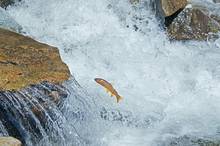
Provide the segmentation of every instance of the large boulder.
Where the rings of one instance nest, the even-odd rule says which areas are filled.
[[[21,142],[18,140],[12,137],[0,137],[0,146],[21,146]]]
[[[60,145],[59,142],[63,142],[64,132],[62,125],[65,122],[61,111],[65,99],[69,94],[68,89],[63,86],[63,83],[69,79],[70,73],[66,64],[62,62],[58,49],[54,47],[39,42],[29,37],[4,29],[0,28],[0,136],[12,136],[19,139],[25,145],[35,145],[41,140],[51,141]]]
[[[29,37],[24,36],[4,29],[0,29],[0,69],[1,67],[0,74],[0,90],[18,90],[32,84],[37,84],[41,82],[46,81],[53,83],[61,83],[65,81],[70,77],[70,73],[68,68],[66,64],[62,62],[57,48],[38,42]]]
[[[219,0],[214,0],[215,4],[211,1],[189,0],[151,0],[156,11],[156,15],[158,19],[162,22],[161,23],[166,30],[169,37],[170,38],[174,40],[202,40],[213,39],[218,38],[218,33],[220,29],[220,24],[219,7],[220,5],[216,4]]]
[[[218,23],[217,18],[216,16],[216,20],[212,18],[215,16],[213,15],[212,17],[208,14],[206,9],[201,7],[191,6],[193,7],[188,7],[183,10],[178,16],[179,17],[175,18],[173,22],[168,27],[168,33],[170,37],[171,38],[177,40],[205,40],[210,37],[211,38],[215,37],[217,32],[220,30],[220,23]]]

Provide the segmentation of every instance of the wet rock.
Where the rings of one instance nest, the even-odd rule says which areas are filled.
[[[156,15],[158,19],[162,22],[161,23],[166,30],[169,37],[174,40],[201,40],[214,39],[218,38],[217,32],[218,33],[220,29],[219,5],[215,4],[210,1],[205,1],[193,0],[189,1],[185,0],[176,0],[178,1],[172,0],[161,0],[157,1],[153,0],[153,6],[156,11]],[[216,3],[219,0],[215,0]]]
[[[8,6],[13,4],[17,1],[22,1],[20,0],[0,0],[0,7],[5,8]]]
[[[2,28],[17,32],[21,32],[22,31],[22,27],[12,18],[11,18],[7,12],[2,8],[0,8],[0,28]]]
[[[131,111],[125,111],[117,109],[108,109],[104,107],[102,107],[100,111],[100,115],[101,119],[105,120],[106,121],[110,121],[111,123],[120,124],[122,126],[130,127],[143,128],[147,128],[153,124],[155,122],[157,122],[163,119],[162,115],[145,115],[145,116],[140,118],[140,117],[135,116]]]
[[[31,38],[15,33],[4,29],[0,29],[0,90],[19,90],[30,85],[35,84],[42,83],[40,82],[46,81],[57,84],[61,83],[65,81],[70,77],[70,73],[67,65],[63,63],[60,57],[58,49],[54,47],[41,43],[36,41]]]
[[[4,8],[6,8],[6,7],[14,2],[13,0],[0,0],[0,6]]]
[[[194,136],[190,136],[184,135],[186,136],[182,136],[177,138],[170,138],[165,141],[160,143],[160,145],[167,146],[219,146],[220,144],[220,142],[216,140],[212,140],[204,138],[199,138]]]
[[[210,17],[220,24],[220,16],[212,14],[211,13]]]
[[[129,1],[131,4],[135,4],[139,3],[139,0],[129,0]]]
[[[217,21],[212,18],[214,17],[210,17],[207,10],[203,7],[199,7],[193,6],[192,7],[188,7],[183,10],[178,16],[178,17],[174,19],[174,20],[168,28],[167,30],[169,35],[171,39],[180,40],[205,40],[209,38],[217,37],[216,33],[220,30],[220,25]]]
[[[4,29],[0,28],[0,136],[12,136],[21,140],[24,145],[35,145],[40,141],[52,142],[60,145],[64,140],[64,135],[63,116],[61,110],[65,99],[69,94],[66,88],[62,84],[71,77],[67,65],[62,62],[57,48],[38,42],[29,37]]]
[[[155,11],[156,11],[156,16],[158,17],[162,24],[165,24],[163,25],[167,26],[172,22],[174,18],[176,18],[179,13],[184,9],[187,4],[187,0],[151,0],[152,6],[153,6]]]
[[[185,7],[187,4],[187,0],[159,0],[161,4],[161,7],[165,17],[173,15],[175,13],[181,9],[185,8]]]
[[[61,110],[65,99],[68,97],[69,93],[68,89],[61,85],[54,84],[47,82],[42,82],[42,83],[34,85],[29,86],[21,90],[17,91],[0,91],[0,131],[1,135],[6,136],[10,135],[17,138],[22,141],[23,145],[36,145],[40,141],[44,139],[47,141],[52,141],[56,143],[61,142],[64,134],[63,128],[63,116]],[[55,102],[53,98],[52,99],[50,94],[54,94],[55,91],[57,100]]]
[[[218,3],[220,3],[220,0],[213,0],[213,2]]]
[[[0,146],[21,146],[21,142],[19,140],[12,137],[0,137]]]

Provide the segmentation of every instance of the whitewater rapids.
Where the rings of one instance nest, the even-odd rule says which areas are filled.
[[[149,1],[146,0],[134,6],[130,5],[128,0],[35,0],[25,0],[17,5],[7,9],[8,13],[22,26],[24,33],[40,41],[44,42],[59,48],[63,60],[69,67],[73,75],[86,93],[90,97],[89,101],[96,106],[91,106],[91,110],[98,111],[104,107],[109,110],[115,110],[131,112],[137,124],[136,125],[120,124],[111,120],[101,121],[103,120],[98,118],[84,129],[82,124],[78,130],[83,139],[89,139],[91,145],[124,146],[149,146],[158,145],[170,138],[186,135],[190,135],[198,137],[218,137],[220,132],[220,39],[212,42],[170,42],[165,33],[159,25],[152,10],[151,10]],[[113,85],[124,98],[121,103],[117,104],[114,98],[107,95],[103,89],[94,82],[95,77],[101,77],[112,83]],[[74,107],[74,103],[68,103],[70,107]]]

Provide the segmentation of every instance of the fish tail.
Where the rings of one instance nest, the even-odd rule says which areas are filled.
[[[117,103],[119,103],[120,99],[121,101],[123,97],[118,95],[117,98]]]

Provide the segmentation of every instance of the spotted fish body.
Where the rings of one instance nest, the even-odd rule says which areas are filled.
[[[117,104],[122,98],[109,82],[103,79],[99,78],[95,78],[95,81],[99,84],[105,88],[106,92],[111,94],[111,96],[115,96],[117,100]]]

